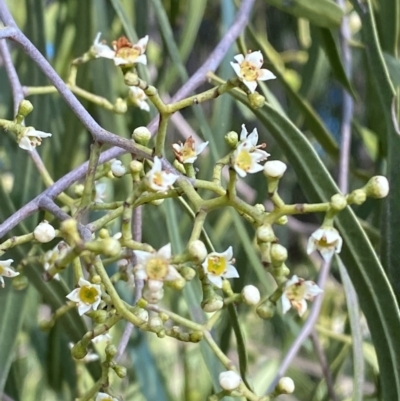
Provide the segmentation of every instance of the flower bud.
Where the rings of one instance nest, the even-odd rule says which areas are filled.
[[[332,196],[330,201],[330,205],[334,210],[339,211],[343,210],[347,205],[347,202],[346,197],[340,194],[336,194]]]
[[[201,306],[204,311],[208,313],[212,313],[222,309],[223,305],[224,305],[222,297],[218,295],[214,295],[213,297],[206,299],[202,301]]]
[[[235,132],[235,131],[231,131],[225,135],[225,141],[229,147],[230,146],[233,149],[235,149],[238,143],[239,139],[238,133]]]
[[[108,357],[113,358],[117,353],[117,348],[116,346],[112,344],[108,344],[105,349],[105,352]]]
[[[99,324],[104,323],[107,317],[107,312],[104,310],[97,310],[89,312],[88,311],[88,316],[90,316],[91,320],[92,318],[94,322]]]
[[[353,191],[348,195],[348,203],[353,203],[357,205],[361,205],[362,204],[366,201],[367,195],[365,190],[363,189],[357,189]]]
[[[221,372],[219,376],[219,383],[223,390],[230,391],[232,391],[238,388],[242,381],[240,375],[233,371],[224,371],[226,372]]]
[[[256,312],[259,317],[265,320],[269,320],[270,319],[274,316],[276,307],[274,303],[269,300],[267,300],[257,307]]]
[[[288,255],[287,249],[283,246],[279,244],[273,244],[271,247],[271,251],[270,253],[273,265],[274,264],[286,262]]]
[[[257,240],[261,241],[262,242],[271,242],[275,241],[276,237],[273,230],[271,225],[267,224],[269,225],[263,225],[257,228],[256,232]]]
[[[256,305],[260,302],[261,297],[258,288],[253,285],[247,285],[242,289],[241,293],[243,300],[246,304],[251,306]]]
[[[79,184],[75,185],[73,190],[74,194],[78,197],[82,197],[83,195],[84,189],[84,185],[82,184]]]
[[[120,98],[117,98],[115,103],[114,106],[114,111],[118,114],[122,114],[126,113],[128,108],[127,103],[124,99]]]
[[[151,201],[150,204],[156,206],[158,206],[162,204],[163,203],[165,199],[158,199]]]
[[[387,196],[389,192],[389,183],[386,177],[382,176],[373,176],[368,182],[364,188],[368,197],[376,198],[378,199],[383,198]]]
[[[125,377],[127,373],[127,369],[125,367],[118,365],[114,367],[114,370],[118,377],[122,379],[123,378]]]
[[[153,316],[155,317],[150,318],[148,322],[149,327],[153,330],[157,330],[163,327],[163,323],[162,319],[158,316]]]
[[[288,218],[285,214],[284,216],[278,217],[280,218],[276,220],[275,223],[282,226],[287,224],[288,222]]]
[[[32,103],[28,100],[25,99],[20,102],[18,109],[18,115],[24,118],[33,111],[33,107]]]
[[[265,206],[263,204],[259,203],[254,206],[258,212],[262,213],[265,212]]]
[[[202,241],[198,240],[194,240],[189,243],[188,250],[190,254],[196,261],[197,262],[203,262],[207,256],[208,253],[205,245]]]
[[[142,308],[138,308],[137,312],[136,310],[134,314],[142,320],[146,322],[148,322],[149,318],[148,311]]]
[[[126,172],[126,169],[122,163],[121,161],[116,159],[111,164],[111,170],[114,176],[120,178],[118,177],[122,177]]]
[[[264,106],[265,102],[265,97],[258,93],[259,92],[255,92],[248,95],[248,99],[251,107],[254,109],[258,109]]]
[[[46,220],[43,220],[35,229],[33,233],[34,236],[37,241],[42,243],[46,243],[52,241],[55,237],[55,230],[53,226],[49,224]]]
[[[275,389],[275,391],[279,394],[289,394],[293,393],[295,389],[295,385],[293,381],[290,377],[282,377],[279,381]]]
[[[152,291],[147,287],[149,286],[145,286],[143,290],[143,295],[142,293],[143,298],[151,304],[157,304],[163,297],[164,293],[164,289],[162,287],[160,290],[156,291]]]
[[[151,138],[151,133],[148,129],[148,128],[144,126],[139,126],[141,127],[138,127],[133,131],[132,138],[138,143],[144,146],[146,146],[150,140]]]
[[[74,359],[82,359],[87,355],[87,351],[86,347],[81,344],[79,342],[75,344],[74,344],[71,349],[71,353]]]
[[[112,257],[117,255],[120,253],[121,249],[121,245],[119,241],[113,238],[108,238],[101,241],[102,248],[102,252],[101,252],[103,255]]]
[[[143,163],[139,161],[136,160],[132,160],[129,165],[130,169],[132,173],[140,173],[143,169]]]
[[[22,275],[18,273],[19,275],[12,279],[12,286],[15,290],[20,291],[26,289],[27,285],[28,287],[29,282],[28,278],[24,275]]]
[[[168,286],[176,290],[181,290],[185,287],[186,283],[186,280],[183,278],[177,278],[177,279],[170,281],[167,282]]]
[[[268,178],[281,178],[284,174],[287,168],[286,164],[278,160],[275,160],[271,161],[267,161],[264,165],[264,175]]]
[[[195,343],[200,342],[203,338],[204,335],[202,331],[197,330],[190,333],[189,337],[190,341]]]
[[[196,275],[196,270],[188,266],[183,266],[179,271],[181,275],[186,281],[191,281]]]

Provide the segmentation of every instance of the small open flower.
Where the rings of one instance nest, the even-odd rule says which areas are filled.
[[[101,301],[101,290],[100,285],[93,284],[86,280],[82,278],[80,278],[78,283],[79,287],[75,289],[70,293],[66,297],[70,300],[76,303],[78,310],[79,315],[82,315],[90,310],[97,310],[98,307]]]
[[[195,146],[195,142],[191,135],[184,143],[185,144],[180,143],[176,143],[172,145],[175,155],[177,159],[180,163],[186,164],[192,164],[196,160],[198,155],[203,151],[208,144],[208,141]]]
[[[142,110],[149,112],[150,111],[150,107],[148,103],[146,102],[147,98],[147,96],[144,91],[140,88],[135,86],[129,86],[129,94],[128,94],[130,102]]]
[[[338,231],[333,227],[321,227],[311,234],[308,242],[307,249],[307,254],[310,254],[316,250],[320,252],[325,261],[329,261],[335,253],[340,253],[342,246],[342,239]]]
[[[262,54],[259,50],[248,54],[245,57],[241,54],[235,56],[234,58],[236,62],[231,62],[232,67],[239,78],[243,83],[249,89],[250,93],[254,93],[257,86],[257,81],[264,81],[269,80],[277,78],[272,72],[266,69],[261,68],[264,62]]]
[[[2,287],[4,288],[4,281],[3,276],[6,277],[14,277],[20,274],[18,273],[20,272],[15,272],[12,268],[11,270],[11,265],[13,262],[13,260],[11,259],[7,259],[9,260],[0,261],[0,282]]]
[[[204,271],[207,276],[208,280],[218,288],[222,288],[223,278],[233,278],[240,277],[235,267],[231,264],[233,256],[233,251],[231,245],[225,252],[221,253],[213,252],[208,255],[205,260],[202,264]]]
[[[106,393],[100,392],[99,392],[96,397],[95,401],[120,401],[117,398],[113,397]]]
[[[286,282],[284,291],[281,298],[282,302],[282,310],[284,314],[292,307],[298,311],[299,317],[303,315],[307,309],[307,305],[306,300],[311,301],[318,295],[324,291],[316,284],[312,281],[306,281],[294,274],[291,279]]]
[[[178,175],[162,170],[162,164],[160,159],[155,155],[152,169],[147,172],[146,177],[146,181],[149,188],[156,192],[165,192],[170,189],[177,179],[179,178]]]
[[[149,291],[160,294],[163,287],[163,283],[166,281],[182,280],[183,279],[175,267],[170,264],[171,254],[171,244],[167,244],[154,253],[143,251],[134,251],[137,260],[137,264],[134,269],[135,276],[139,279],[148,281],[146,284]]]
[[[53,135],[50,133],[48,133],[36,130],[34,127],[27,127],[23,132],[23,133],[18,139],[18,143],[19,147],[25,150],[31,151],[35,149],[36,147],[41,145],[42,139],[43,138],[51,137]]]
[[[232,156],[232,166],[240,177],[245,177],[249,173],[255,173],[263,170],[263,166],[259,164],[262,161],[266,160],[270,155],[266,152],[258,148],[265,147],[265,144],[257,145],[258,139],[258,133],[256,128],[249,134],[244,124],[243,123],[239,143]]]
[[[112,59],[117,66],[122,65],[131,66],[137,63],[147,65],[147,58],[144,53],[146,49],[149,37],[147,35],[143,38],[139,40],[136,44],[132,44],[126,37],[122,37],[113,42],[113,49],[100,41],[101,33],[98,33],[92,47],[92,52],[96,58],[100,57],[103,58]]]

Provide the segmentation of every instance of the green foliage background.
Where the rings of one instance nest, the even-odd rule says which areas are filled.
[[[174,143],[191,129],[210,143],[208,156],[198,159],[199,177],[210,178],[213,163],[228,151],[223,136],[230,130],[239,131],[243,122],[250,129],[256,126],[273,159],[285,160],[290,168],[281,185],[281,196],[288,202],[323,202],[338,192],[335,182],[339,152],[342,90],[349,92],[355,101],[350,180],[351,189],[362,186],[373,174],[384,174],[390,179],[391,193],[385,202],[372,200],[340,214],[337,224],[345,243],[325,292],[323,308],[317,327],[340,400],[400,400],[400,318],[397,301],[400,293],[398,241],[400,237],[398,101],[400,66],[398,57],[399,0],[353,1],[346,3],[354,34],[350,43],[353,59],[352,80],[347,77],[340,49],[339,28],[343,12],[332,0],[257,0],[249,26],[225,58],[216,74],[224,80],[234,75],[229,63],[239,50],[262,49],[267,67],[277,75],[277,80],[260,87],[269,104],[256,112],[249,108],[245,97],[237,91],[206,104],[181,112],[189,128],[179,121],[169,127],[168,144]],[[156,86],[163,95],[172,95],[202,63],[233,22],[237,8],[235,1],[177,0],[103,0],[67,1],[9,0],[8,4],[18,24],[64,79],[68,77],[69,63],[89,49],[97,32],[109,42],[123,34],[133,41],[149,34],[148,68],[141,71],[143,77]],[[99,375],[99,364],[75,365],[70,356],[68,343],[77,341],[87,330],[86,324],[75,311],[69,312],[48,334],[40,330],[37,318],[46,313],[43,303],[54,310],[65,303],[65,296],[73,285],[72,275],[66,274],[61,282],[43,283],[41,266],[29,265],[23,269],[29,283],[24,289],[13,288],[9,283],[0,292],[0,389],[14,400],[72,400],[75,394],[78,373],[80,386]],[[222,369],[205,346],[185,345],[137,332],[130,343],[124,364],[128,369],[128,377],[121,382],[114,380],[116,392],[128,400],[205,400]],[[240,327],[245,339],[245,347],[239,346],[236,316],[226,316],[214,332],[222,348],[235,360],[237,351],[248,358],[248,378],[259,394],[264,393],[272,381],[283,355],[298,334],[303,322],[293,315],[283,318],[279,315],[264,323],[245,307],[238,309]],[[87,159],[91,137],[57,94],[30,97],[35,109],[26,123],[54,135],[50,141],[45,141],[39,151],[55,181]],[[264,295],[273,292],[271,278],[263,269],[253,242],[254,232],[241,217],[229,209],[209,215],[206,228],[216,249],[222,251],[232,244],[240,276],[233,284],[238,292],[247,283],[256,284]],[[10,134],[0,132],[0,221],[6,218],[44,189],[31,160],[17,146]],[[192,218],[178,202],[166,201],[161,207],[145,206],[143,240],[157,248],[171,241],[176,252],[181,250],[190,231]],[[325,380],[311,343],[307,340],[288,373],[297,384],[292,400],[329,400]],[[321,216],[310,216],[290,223],[279,231],[280,242],[289,249],[291,272],[314,280],[317,274],[314,263],[305,256],[304,243]],[[120,75],[109,60],[98,60],[79,68],[77,84],[113,102],[127,92]],[[153,108],[148,115],[133,107],[125,115],[116,115],[81,99],[83,104],[104,128],[128,139],[135,127],[146,124],[157,114]],[[37,67],[16,47],[11,44],[16,67],[23,85],[39,86],[49,84]],[[194,316],[200,290],[193,284],[181,294],[168,293],[167,298],[174,310]],[[254,203],[264,203],[267,197],[264,177],[260,174],[246,178],[240,196]],[[346,275],[338,269],[342,262],[356,290],[369,330],[362,321],[351,324],[352,310],[358,304],[346,304]],[[4,69],[0,69],[0,116],[12,119],[12,97]],[[17,235],[31,231],[45,215],[36,215],[9,234]],[[116,182],[108,198],[125,199],[124,180]],[[6,255],[18,261],[28,253],[30,248],[18,247]],[[133,295],[127,285],[118,289],[129,302]],[[9,192],[6,183],[10,173],[15,184]],[[112,334],[117,340],[124,329],[121,324]],[[359,28],[355,11],[362,20]]]

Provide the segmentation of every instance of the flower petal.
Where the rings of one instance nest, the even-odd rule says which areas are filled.
[[[158,252],[157,251],[157,256],[159,256],[165,259],[170,259],[171,257],[172,252],[171,249],[171,244],[169,243],[160,248]]]
[[[250,92],[250,93],[254,93],[257,87],[257,81],[251,81],[243,80],[243,84],[246,85]]]
[[[276,76],[270,71],[266,69],[260,69],[258,73],[258,80],[263,81],[274,79],[276,79]]]
[[[223,275],[226,278],[235,278],[239,277],[239,274],[237,270],[233,265],[229,264],[226,271]]]
[[[254,65],[257,69],[260,69],[262,66],[264,62],[263,56],[261,52],[262,51],[254,51],[256,52],[252,52],[246,55],[245,60],[249,62]]]
[[[242,76],[240,67],[241,66],[237,63],[232,62],[230,63],[236,74],[240,79]]]
[[[214,285],[219,288],[222,288],[222,280],[221,276],[216,276],[209,274],[208,273],[207,277],[210,282]]]
[[[241,54],[237,54],[239,55],[234,56],[234,60],[238,61],[236,62],[240,64],[241,63],[245,60],[245,57]]]
[[[242,124],[242,128],[240,136],[240,141],[243,142],[247,139],[248,133],[247,128],[246,130],[245,124]]]

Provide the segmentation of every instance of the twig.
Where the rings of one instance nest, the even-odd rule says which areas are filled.
[[[334,390],[334,385],[331,371],[328,364],[324,351],[317,335],[315,331],[311,331],[310,338],[312,342],[321,366],[325,379],[330,401],[338,401],[338,398]]]

